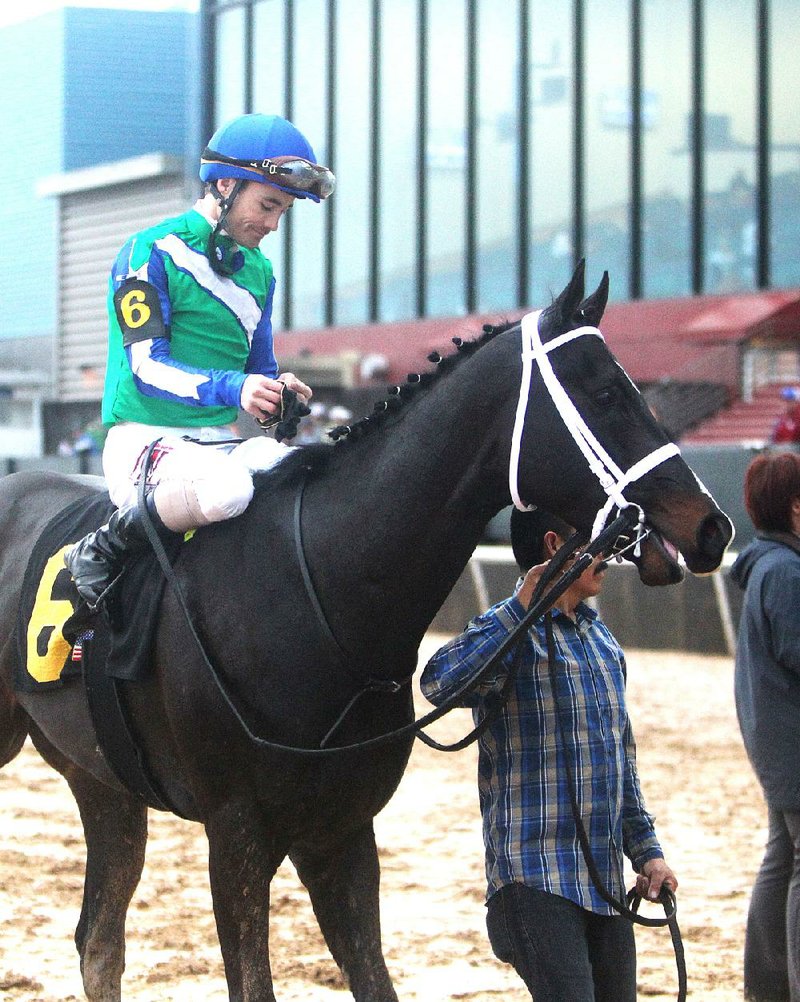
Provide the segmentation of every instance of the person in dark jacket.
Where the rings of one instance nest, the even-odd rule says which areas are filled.
[[[800,1002],[800,455],[794,452],[764,452],[753,459],[745,474],[745,505],[757,531],[756,539],[740,553],[730,575],[745,592],[736,653],[735,690],[737,713],[745,748],[767,802],[769,834],[765,853],[753,890],[747,920],[744,965],[745,998],[758,1002]]]

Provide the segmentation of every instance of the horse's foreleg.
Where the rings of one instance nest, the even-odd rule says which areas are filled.
[[[319,924],[333,957],[343,972],[356,1002],[398,1002],[382,953],[379,907],[380,870],[373,829],[371,823],[339,847],[318,852],[309,850],[305,847],[289,854],[300,878],[308,889]]]
[[[230,1002],[276,1002],[273,991],[268,947],[270,882],[285,855],[285,847],[279,847],[274,837],[266,830],[258,810],[247,803],[229,804],[217,811],[206,823],[209,846],[209,868],[214,911],[227,980]]]
[[[33,732],[34,743],[46,761],[64,775],[77,802],[85,834],[87,853],[82,909],[75,936],[85,991],[89,1002],[118,1002],[121,998],[121,980],[125,965],[125,920],[128,906],[142,874],[147,836],[147,808],[139,799],[108,787],[67,761],[46,742],[39,733]]]

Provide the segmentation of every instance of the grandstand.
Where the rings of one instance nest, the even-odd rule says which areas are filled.
[[[755,447],[760,447],[769,443],[771,432],[777,420],[784,412],[786,405],[780,394],[785,385],[797,385],[800,380],[788,384],[772,383],[760,387],[754,391],[751,400],[737,399],[707,418],[689,427],[680,437],[684,443],[694,445],[717,445],[725,443],[740,443]]]
[[[672,437],[691,445],[740,443],[749,446],[764,444],[785,406],[779,391],[786,385],[800,385],[800,288],[666,299],[653,299],[609,304],[602,325],[608,345],[644,394]],[[508,315],[459,318],[429,318],[413,321],[285,332],[276,335],[276,351],[285,369],[296,372],[317,388],[323,371],[330,372],[337,356],[347,371],[339,380],[338,398],[347,397],[357,409],[364,400],[383,392],[386,383],[405,381],[406,375],[429,365],[425,357],[432,351],[452,351],[451,337],[476,337],[483,323],[498,323],[514,318]]]
[[[642,391],[652,410],[674,440],[679,440],[713,416],[727,409],[730,399],[730,391],[727,386],[711,381],[679,381],[668,376],[657,383],[641,386]]]
[[[705,445],[736,443],[757,447],[769,441],[772,426],[786,407],[779,394],[784,385],[800,384],[800,290],[794,289],[611,304],[602,323],[608,343],[674,437],[686,444]]]

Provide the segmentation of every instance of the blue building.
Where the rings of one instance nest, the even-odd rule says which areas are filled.
[[[179,158],[182,171],[185,153],[192,143],[193,98],[189,73],[196,17],[185,11],[157,12],[69,7],[0,28],[0,110],[6,154],[4,172],[5,238],[0,244],[0,416],[7,456],[15,428],[23,429],[33,385],[45,378],[41,391],[47,394],[61,307],[62,206],[55,186],[41,181],[155,153]],[[21,439],[18,447],[24,455],[28,448]]]

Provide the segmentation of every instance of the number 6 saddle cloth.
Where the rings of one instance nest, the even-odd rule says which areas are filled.
[[[117,679],[135,680],[143,678],[149,667],[153,632],[165,580],[152,550],[130,559],[112,595],[114,629],[103,614],[90,612],[79,596],[64,562],[64,553],[73,544],[106,522],[114,508],[105,492],[71,503],[52,519],[34,545],[24,577],[16,630],[17,654],[14,679],[15,690],[33,692],[61,685],[84,670],[90,659],[95,666],[102,659],[106,674]]]

